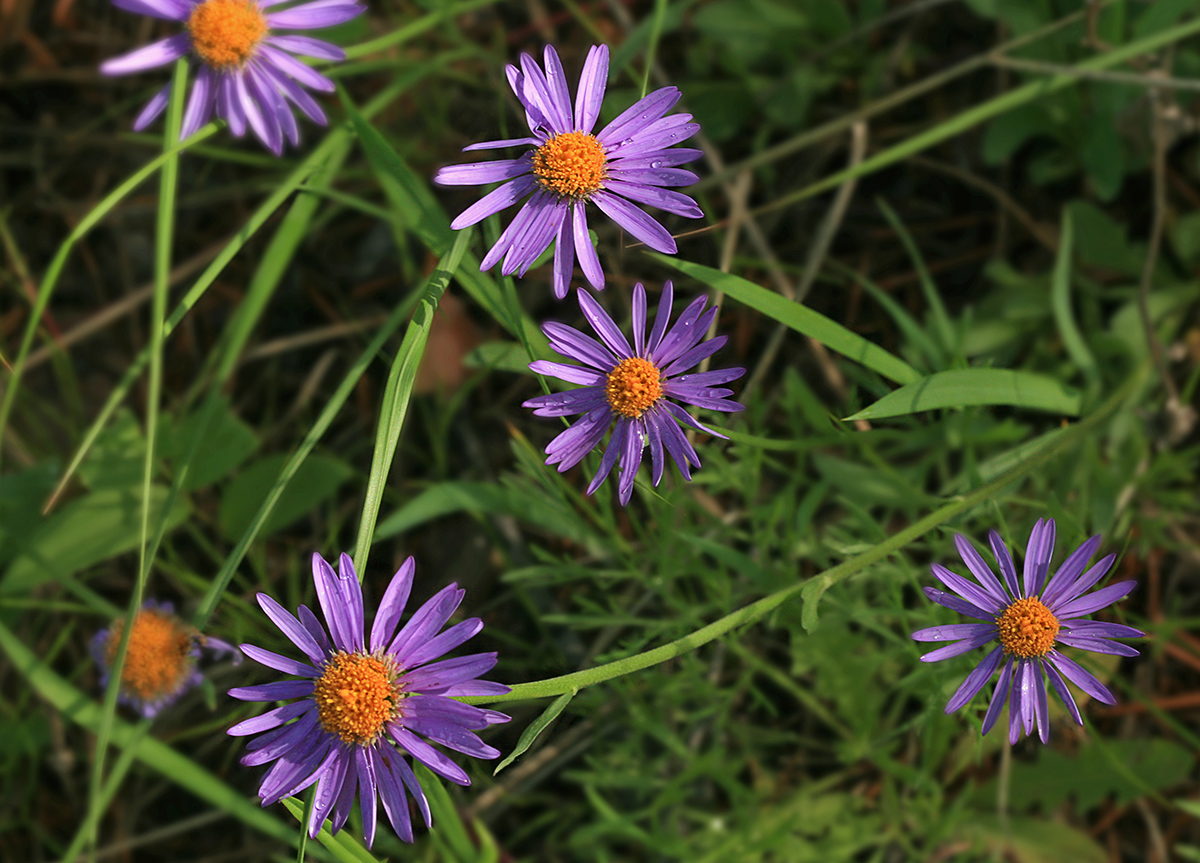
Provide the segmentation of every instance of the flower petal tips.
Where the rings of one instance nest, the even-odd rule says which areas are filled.
[[[733,391],[721,386],[742,376],[745,369],[735,368],[683,374],[724,346],[726,336],[705,340],[706,332],[718,313],[716,306],[707,310],[704,296],[693,301],[668,331],[673,297],[672,282],[666,281],[650,334],[646,334],[647,312],[645,288],[638,283],[633,290],[633,346],[590,294],[578,293],[581,310],[600,341],[563,324],[548,323],[542,327],[555,351],[584,365],[537,361],[529,365],[533,371],[581,386],[567,392],[535,397],[523,403],[541,417],[584,415],[547,445],[547,464],[557,464],[560,473],[577,464],[598,445],[611,425],[614,430],[587,493],[592,494],[605,480],[615,465],[619,465],[618,495],[622,506],[628,503],[644,449],[649,445],[654,486],[660,483],[668,454],[688,481],[691,477],[689,465],[700,467],[699,458],[680,426],[723,437],[695,420],[675,402],[723,412],[739,412],[744,406],[730,400]]]
[[[314,0],[279,12],[266,11],[280,0],[112,0],[120,9],[183,23],[186,31],[102,63],[100,72],[112,76],[130,74],[165,65],[189,55],[196,73],[184,113],[180,139],[187,138],[207,123],[213,114],[225,120],[238,138],[249,127],[272,153],[281,154],[285,138],[295,146],[300,138],[291,104],[322,126],[326,115],[303,87],[328,92],[335,88],[331,80],[295,58],[293,54],[337,61],[346,56],[340,47],[307,36],[275,35],[275,29],[319,29],[348,21],[367,9],[359,0]],[[169,100],[169,84],[150,101],[133,124],[136,131],[146,127],[165,109]]]
[[[252,766],[274,762],[262,780],[258,794],[265,806],[317,783],[308,832],[314,838],[328,817],[334,834],[346,824],[357,789],[366,845],[374,843],[377,798],[400,839],[414,841],[407,797],[412,796],[428,827],[431,823],[430,807],[406,754],[447,780],[469,786],[468,774],[431,743],[477,758],[495,759],[500,752],[478,740],[474,733],[510,718],[504,714],[463,704],[456,697],[497,695],[509,692],[508,686],[478,679],[497,663],[495,652],[438,660],[482,629],[481,620],[471,618],[442,631],[466,593],[451,583],[420,607],[402,628],[399,624],[411,590],[415,569],[414,558],[408,558],[388,584],[369,630],[365,624],[363,594],[350,557],[342,554],[337,573],[318,553],[313,555],[313,578],[325,625],[303,604],[295,617],[265,594],[258,594],[260,606],[309,661],[288,658],[252,645],[242,646],[248,656],[266,667],[301,678],[232,689],[228,693],[239,700],[268,702],[299,699],[236,724],[227,733],[237,736],[259,735],[249,742],[241,763]]]
[[[948,702],[945,712],[954,712],[970,702],[999,668],[1000,677],[983,721],[982,734],[991,730],[1007,701],[1010,710],[1009,739],[1012,744],[1035,729],[1044,744],[1050,739],[1046,684],[1047,680],[1076,723],[1082,725],[1082,718],[1064,678],[1104,703],[1115,704],[1115,698],[1102,683],[1057,648],[1064,646],[1123,656],[1137,656],[1139,651],[1111,639],[1144,637],[1145,633],[1127,625],[1079,619],[1126,596],[1136,586],[1134,581],[1120,582],[1084,596],[1109,570],[1116,557],[1110,554],[1084,570],[1102,541],[1096,535],[1077,547],[1047,582],[1056,537],[1054,520],[1037,520],[1027,545],[1022,575],[1018,575],[1008,548],[994,531],[990,534],[991,546],[1001,574],[999,578],[965,537],[956,536],[956,545],[976,584],[935,563],[931,571],[952,593],[925,587],[926,594],[935,602],[984,623],[935,626],[914,632],[911,637],[919,642],[952,642],[921,657],[925,663],[947,659],[996,642],[995,646],[964,681]]]
[[[601,130],[593,134],[605,93],[609,59],[607,45],[590,48],[572,106],[561,61],[553,47],[544,48],[544,70],[527,53],[520,56],[520,67],[507,66],[508,82],[524,110],[531,137],[479,143],[465,148],[472,150],[528,145],[534,148],[514,159],[444,167],[433,180],[446,186],[503,183],[460,214],[451,224],[455,230],[467,227],[528,198],[481,263],[484,271],[502,261],[501,273],[523,275],[552,243],[556,243],[553,270],[553,288],[557,299],[565,298],[577,261],[592,288],[604,288],[604,275],[589,238],[586,204],[593,204],[640,242],[661,253],[674,254],[677,246],[668,231],[634,204],[643,204],[692,219],[703,215],[693,199],[664,187],[691,185],[699,179],[693,172],[677,168],[702,156],[700,150],[672,147],[700,130],[689,114],[667,114],[681,96],[673,86],[646,95]]]

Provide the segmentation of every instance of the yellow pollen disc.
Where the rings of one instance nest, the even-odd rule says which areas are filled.
[[[1041,657],[1053,649],[1060,626],[1059,619],[1036,597],[1014,601],[998,618],[999,640],[1006,653],[1023,658]]]
[[[533,170],[545,187],[564,197],[585,198],[599,189],[606,176],[606,159],[603,147],[596,137],[588,133],[575,131],[557,135],[533,153]]]
[[[195,52],[210,67],[220,70],[242,67],[252,56],[258,44],[268,33],[267,21],[254,0],[207,0],[194,8],[186,22]]]
[[[638,357],[624,359],[608,374],[605,391],[608,402],[614,411],[629,418],[638,418],[662,396],[661,373],[651,361]]]
[[[174,693],[183,685],[193,666],[193,660],[190,654],[193,641],[192,631],[172,616],[152,609],[142,609],[135,618],[121,675],[121,687],[125,692],[145,701],[151,702]],[[105,649],[105,656],[110,668],[114,661],[125,621],[119,620],[112,625]]]
[[[324,672],[316,682],[314,696],[321,724],[325,731],[338,736],[345,742],[369,746],[381,733],[385,723],[394,717],[399,696],[394,683],[395,671],[393,666],[374,656],[364,654],[339,652],[326,664]]]

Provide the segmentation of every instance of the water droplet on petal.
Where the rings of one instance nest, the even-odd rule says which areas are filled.
[[[651,169],[657,169],[661,168],[663,164],[661,160],[656,160],[651,163]]]

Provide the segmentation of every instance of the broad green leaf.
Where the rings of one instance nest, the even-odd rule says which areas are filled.
[[[969,821],[962,828],[963,837],[978,843],[998,856],[1020,863],[1106,863],[1108,856],[1100,845],[1085,833],[1065,823],[1044,819],[1010,817],[1003,826],[994,815],[980,815]]]
[[[675,268],[696,279],[755,309],[763,314],[873,370],[882,376],[897,383],[905,384],[920,380],[922,375],[904,361],[832,320],[811,309],[740,277],[711,268],[659,254],[651,254],[659,262]]]
[[[257,449],[259,442],[254,430],[231,412],[227,398],[220,395],[210,427],[204,429],[181,490],[187,491],[208,486],[227,476]],[[185,456],[185,449],[203,418],[202,412],[198,411],[189,415],[173,428],[167,430],[166,438],[163,442],[163,457],[172,460]]]
[[[310,511],[335,493],[338,487],[354,473],[345,462],[329,456],[310,455],[298,468],[262,529],[268,533],[286,526]],[[245,531],[280,476],[290,457],[286,454],[275,454],[254,462],[236,477],[223,491],[219,514],[219,520],[224,534],[230,538],[238,537]]]
[[[1117,806],[1126,805],[1144,794],[1173,787],[1188,777],[1193,759],[1185,745],[1166,739],[1145,739],[1113,740],[1087,745],[1072,755],[1048,748],[1041,752],[1037,761],[1015,763],[1012,770],[1010,794],[1015,806],[1025,810],[1039,805],[1045,811],[1053,811],[1069,800],[1074,800],[1076,811],[1081,814],[1098,806],[1111,796]],[[991,780],[975,792],[979,804],[995,799],[995,781]],[[1131,784],[1125,770],[1136,776],[1142,787]]]
[[[999,369],[967,369],[937,372],[916,383],[907,384],[850,417],[846,421],[902,416],[927,410],[984,405],[1005,405],[1072,416],[1080,414],[1081,400],[1079,393],[1046,376],[1034,373]]]
[[[30,535],[39,528],[44,518],[40,511],[42,503],[54,487],[57,469],[53,463],[46,461],[17,472],[12,472],[0,477],[0,564],[8,563],[20,552]]]
[[[512,752],[501,761],[493,772],[494,776],[507,767],[528,749],[542,732],[567,706],[576,694],[578,690],[572,690],[561,695],[552,702],[541,715],[524,730]]]
[[[464,364],[469,368],[496,370],[527,374],[531,374],[529,367],[529,359],[524,348],[515,342],[501,341],[492,341],[483,343],[470,352],[464,359]]]
[[[137,547],[141,533],[142,504],[140,490],[103,489],[71,501],[43,521],[18,545],[19,555],[0,581],[0,594],[23,592],[40,583],[67,579],[79,571]],[[150,503],[150,525],[158,525],[168,493],[165,486],[151,486]],[[181,524],[190,511],[185,501],[177,500],[168,515],[166,526],[169,530]]]

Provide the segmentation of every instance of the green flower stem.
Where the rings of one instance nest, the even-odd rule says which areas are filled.
[[[518,684],[507,695],[463,698],[464,703],[481,704],[554,697],[648,668],[689,652],[738,628],[756,622],[799,593],[805,601],[801,619],[806,630],[812,631],[817,621],[817,605],[822,594],[830,587],[872,566],[933,529],[991,499],[1003,490],[1061,454],[1075,447],[1117,409],[1135,390],[1148,371],[1148,365],[1144,364],[1112,396],[1093,413],[1028,456],[1023,462],[967,495],[945,505],[890,537],[878,545],[815,576],[762,598],[684,637],[657,648],[597,667],[540,681]]]
[[[163,139],[164,159],[162,165],[156,227],[156,244],[154,262],[154,286],[150,325],[150,363],[146,411],[146,448],[143,471],[141,521],[138,573],[126,612],[117,650],[110,669],[110,677],[104,696],[101,721],[92,769],[88,821],[91,827],[88,845],[94,849],[98,822],[97,807],[102,806],[104,764],[115,714],[123,669],[134,621],[142,602],[152,562],[149,545],[151,512],[151,488],[154,475],[154,455],[162,377],[162,355],[173,236],[179,152],[173,145],[178,142],[186,93],[188,66],[186,59],[175,62]],[[161,518],[168,518],[165,509]]]

